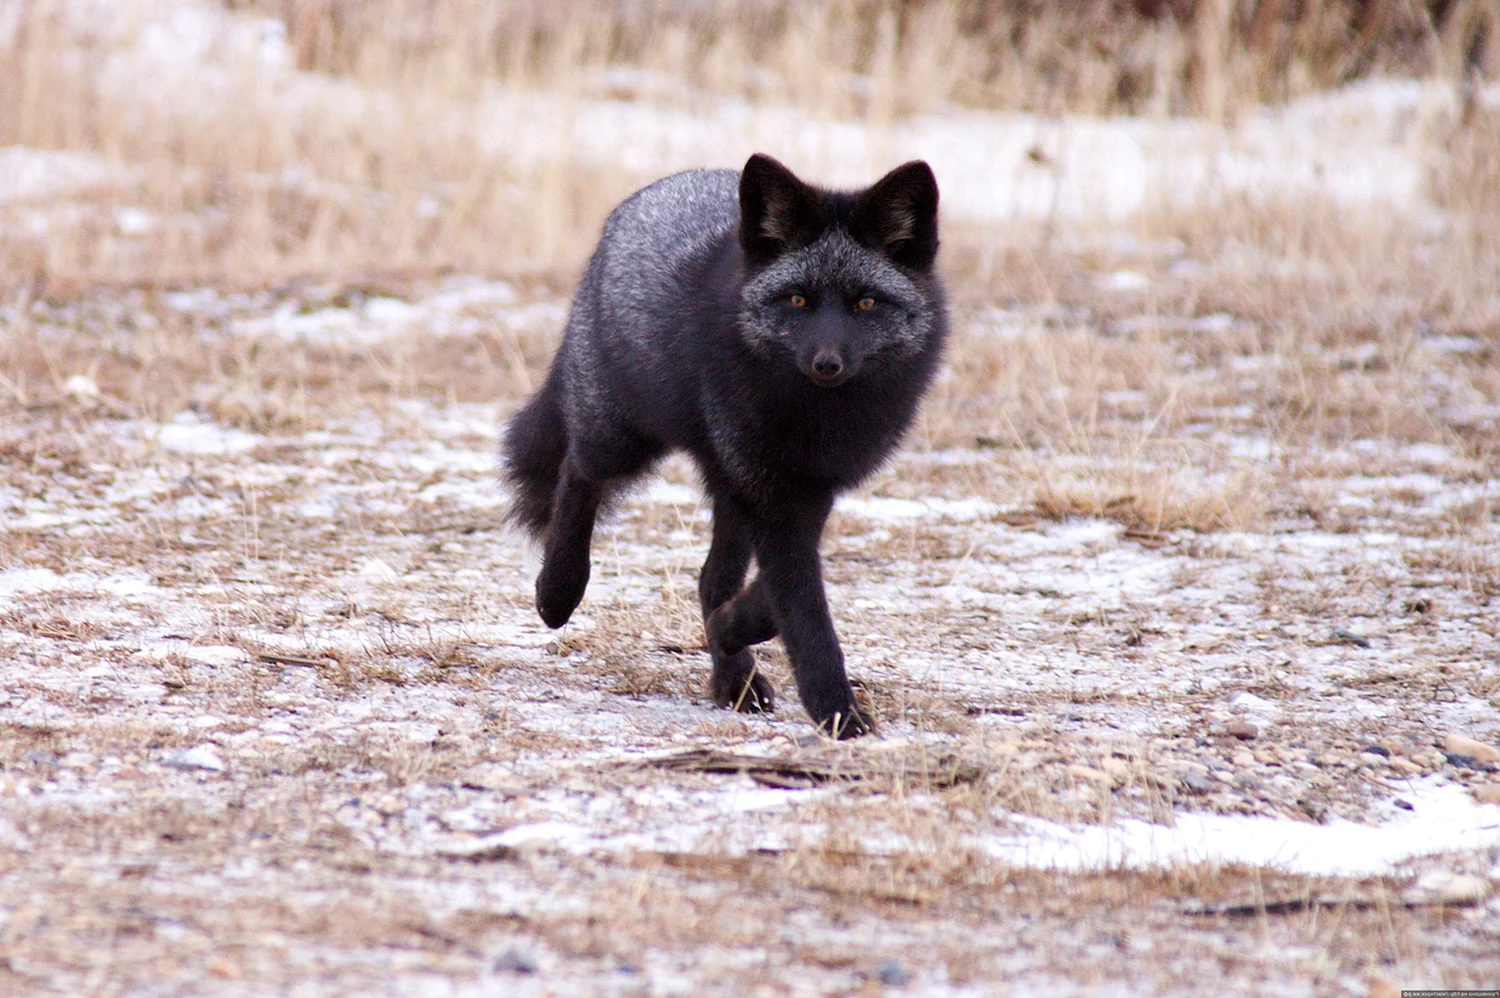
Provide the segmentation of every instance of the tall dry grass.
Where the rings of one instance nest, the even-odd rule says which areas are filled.
[[[1491,0],[1463,0],[1427,7],[1406,3],[1162,2],[1052,4],[966,0],[761,0],[747,5],[701,0],[595,0],[562,6],[522,0],[435,4],[420,0],[230,0],[226,10],[245,27],[272,21],[301,74],[270,70],[250,53],[209,51],[189,82],[129,73],[129,56],[150,41],[153,25],[176,16],[166,0],[136,0],[87,10],[58,0],[35,0],[8,8],[0,29],[0,145],[77,152],[115,165],[96,181],[71,188],[61,203],[0,192],[0,294],[66,295],[96,284],[260,286],[304,275],[354,280],[371,271],[510,273],[576,269],[607,207],[644,178],[618,168],[582,167],[573,153],[569,101],[612,96],[701,110],[727,97],[872,124],[955,105],[1044,111],[1190,113],[1218,117],[1372,72],[1481,73],[1492,69],[1496,20]],[[488,110],[500,92],[544,92],[560,100],[547,134],[508,135]],[[507,154],[522,139],[530,154]]]
[[[622,65],[656,70],[684,83],[754,99],[786,100],[846,114],[893,106],[899,110],[927,110],[948,100],[969,106],[1135,113],[1155,105],[1175,113],[1216,113],[1232,106],[1285,99],[1373,73],[1495,72],[1494,4],[1486,0],[1422,3],[1344,0],[1316,5],[1278,0],[1094,0],[1064,5],[1026,0],[754,0],[586,0],[563,7],[526,0],[492,0],[444,5],[408,0],[348,4],[332,0],[231,0],[230,6],[273,14],[286,22],[301,67],[375,80],[422,66],[421,74],[463,81],[481,76],[552,88],[560,54],[569,65]]]
[[[69,186],[62,197],[0,190],[0,291],[67,295],[95,284],[261,286],[297,276],[460,270],[474,273],[539,271],[579,258],[601,215],[637,178],[590,173],[562,155],[524,169],[507,157],[477,121],[479,76],[464,78],[426,59],[389,67],[377,88],[365,93],[324,80],[298,94],[297,79],[242,57],[218,64],[218,52],[185,69],[206,75],[203,86],[164,79],[160,93],[125,58],[141,45],[146,26],[115,22],[112,32],[98,32],[65,4],[43,1],[23,7],[8,38],[0,34],[0,145],[80,154],[105,165],[96,178]],[[458,95],[462,78],[476,88],[468,101]]]

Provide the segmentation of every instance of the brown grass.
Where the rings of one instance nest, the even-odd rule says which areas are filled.
[[[846,117],[929,111],[945,103],[1040,110],[1201,112],[1212,116],[1258,103],[1292,97],[1374,73],[1495,72],[1489,13],[1481,3],[1421,6],[1392,3],[1301,5],[1273,2],[1237,4],[1214,0],[1122,3],[1100,0],[1060,7],[1018,0],[1003,3],[859,0],[662,3],[657,0],[592,0],[561,13],[536,2],[485,2],[462,8],[441,8],[405,0],[387,0],[354,6],[323,0],[249,0],[228,6],[276,15],[286,24],[299,66],[385,84],[394,81],[462,93],[477,79],[499,79],[514,85],[554,89],[559,66],[586,67],[589,82],[605,67],[629,66],[655,74],[613,84],[632,95],[684,97],[682,85],[757,100],[788,101]]]
[[[166,100],[147,100],[113,76],[111,45],[134,44],[144,9],[123,5],[103,19],[112,30],[88,31],[51,0],[18,7],[14,28],[0,42],[0,144],[92,154],[120,167],[58,205],[0,201],[0,294],[70,294],[92,285],[263,287],[310,274],[353,284],[380,275],[572,273],[606,209],[646,177],[581,166],[572,153],[570,99],[611,96],[698,107],[697,95],[747,98],[754,105],[793,105],[817,116],[860,120],[877,127],[899,116],[958,105],[1043,111],[1197,113],[1211,119],[1379,71],[1457,77],[1493,71],[1483,4],[1464,1],[1431,13],[1407,4],[1137,3],[1092,2],[1065,13],[1046,5],[844,0],[757,4],[604,2],[570,6],[566,17],[534,2],[439,5],[400,0],[355,5],[312,0],[228,4],[235,11],[277,16],[299,67],[327,74],[289,94],[252,60],[226,58],[224,75],[193,86],[162,80]],[[1490,113],[1470,100],[1460,132],[1440,144],[1452,155],[1439,186],[1469,203],[1493,190]],[[496,86],[560,96],[550,133],[498,137],[483,122]],[[347,85],[363,86],[370,99],[348,100]],[[537,155],[511,155],[510,143],[524,144]],[[1492,228],[1476,217],[1472,239]]]

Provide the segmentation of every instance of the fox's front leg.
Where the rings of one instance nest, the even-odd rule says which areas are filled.
[[[755,583],[744,593],[762,600],[771,620],[779,631],[790,658],[802,703],[816,724],[834,737],[846,740],[872,731],[872,723],[857,709],[826,600],[818,545],[832,502],[832,494],[790,502],[773,518],[756,518],[754,540],[759,573]],[[720,612],[740,604],[742,597],[723,607]]]

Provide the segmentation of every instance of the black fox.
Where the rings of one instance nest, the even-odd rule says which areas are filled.
[[[574,298],[565,336],[544,385],[506,426],[502,447],[504,471],[515,495],[511,518],[544,540],[544,561],[536,586],[537,609],[549,628],[564,625],[584,595],[590,572],[590,540],[601,503],[671,450],[684,449],[696,460],[713,512],[712,542],[699,582],[716,704],[753,712],[773,709],[773,686],[756,669],[750,646],[781,635],[792,664],[801,700],[816,725],[842,739],[870,731],[870,721],[856,706],[826,601],[818,547],[835,495],[871,475],[897,445],[934,374],[949,329],[943,292],[933,268],[938,246],[938,190],[932,170],[920,160],[897,168],[866,190],[846,194],[806,185],[770,156],[754,155],[741,171],[701,170],[672,175],[635,193],[612,212]],[[752,557],[758,574],[744,585]]]

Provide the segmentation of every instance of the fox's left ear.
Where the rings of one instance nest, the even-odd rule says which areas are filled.
[[[901,266],[924,271],[931,267],[939,245],[937,220],[938,192],[935,176],[925,161],[913,161],[896,168],[858,196],[850,215],[851,233],[864,245],[881,251]]]

